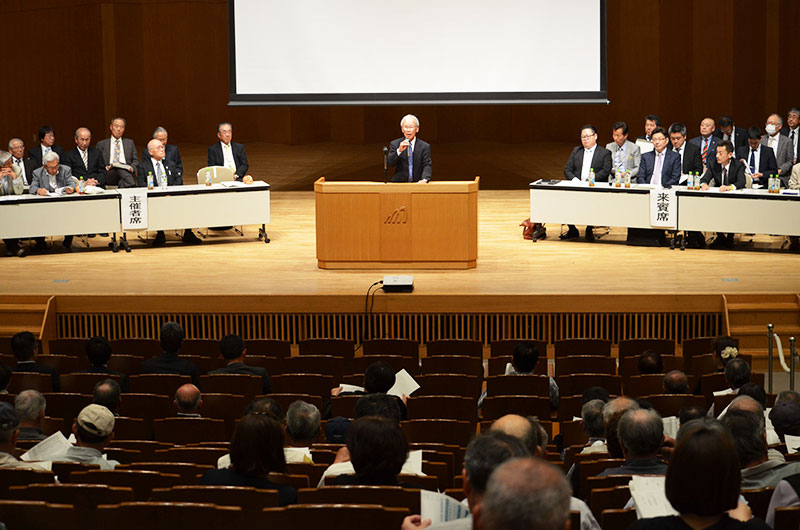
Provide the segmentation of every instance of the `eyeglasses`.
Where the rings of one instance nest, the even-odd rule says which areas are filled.
[[[596,136],[596,133],[592,133],[594,134],[586,135],[581,135],[580,139],[588,139],[593,137]]]

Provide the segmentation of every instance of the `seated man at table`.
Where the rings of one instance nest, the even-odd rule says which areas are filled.
[[[730,141],[722,141],[717,145],[716,156],[717,164],[709,164],[708,168],[701,179],[701,189],[706,192],[711,185],[718,186],[721,192],[744,188],[746,184],[745,165],[733,157],[733,147]],[[726,234],[718,233],[715,241],[711,244],[712,248],[732,248],[734,244],[733,234]]]
[[[252,182],[252,178],[247,175],[249,165],[243,144],[232,142],[232,125],[228,122],[223,122],[218,125],[218,129],[217,136],[220,141],[208,147],[207,166],[222,166],[230,168],[234,173],[235,180],[247,183]]]
[[[158,126],[153,133],[153,138],[161,141],[165,148],[165,159],[169,161],[173,162],[179,173],[182,176],[184,169],[179,149],[176,145],[168,143],[168,132],[164,127]],[[149,159],[150,157],[147,145],[142,154],[142,160]]]
[[[390,167],[396,167],[392,182],[429,182],[432,176],[432,165],[430,151],[430,144],[421,140],[416,136],[419,129],[419,121],[416,116],[409,114],[402,118],[400,125],[403,137],[390,142],[387,163]]]
[[[639,171],[641,156],[641,151],[639,146],[632,142],[628,141],[628,125],[624,122],[617,122],[613,125],[612,136],[614,141],[607,144],[606,147],[611,153],[613,162],[611,175],[616,175],[617,172],[629,171],[632,180],[636,178]]]
[[[747,146],[743,146],[737,149],[736,156],[745,166],[745,174],[750,177],[753,185],[758,185],[762,188],[768,188],[768,178],[773,175],[778,177],[778,167],[774,152],[771,148],[761,143],[761,129],[758,127],[751,127],[747,132]]]
[[[50,151],[44,157],[44,165],[33,172],[33,176],[29,190],[30,194],[45,196],[54,193],[58,193],[71,194],[75,192],[75,183],[70,167],[60,164],[60,156],[54,151]],[[48,248],[43,236],[36,239],[35,251],[43,251]],[[73,235],[65,236],[62,244],[65,249],[71,250]]]
[[[666,130],[658,126],[651,134],[654,150],[642,155],[637,181],[641,184],[650,184],[654,186],[668,188],[679,183],[681,172],[681,162],[680,155],[674,151],[667,149],[668,142]]]
[[[567,180],[577,179],[583,181],[589,181],[590,171],[594,170],[594,180],[600,182],[608,181],[612,165],[611,151],[597,144],[597,131],[593,125],[585,125],[581,131],[581,146],[574,147],[564,169],[564,175]],[[574,239],[579,237],[579,233],[575,225],[569,225],[567,233],[560,236],[561,239]],[[593,226],[586,226],[585,236],[587,241],[594,241]]]
[[[13,164],[11,153],[4,151],[0,151],[0,196],[9,195],[19,195],[23,193],[24,185],[22,176],[22,171],[19,166]],[[6,255],[11,256],[16,255],[23,258],[28,252],[27,247],[20,247],[18,239],[7,238],[3,240],[6,247]]]
[[[107,184],[121,188],[136,187],[135,173],[138,163],[138,156],[134,141],[123,137],[127,124],[126,120],[121,117],[116,117],[111,120],[109,128],[112,136],[99,141],[96,147],[100,152],[106,174]]]
[[[85,127],[80,127],[75,132],[75,139],[76,147],[65,153],[62,159],[63,164],[71,168],[73,177],[77,179],[82,177],[86,185],[94,186],[105,187],[105,178],[106,172],[103,165],[102,156],[99,150],[90,146],[92,136],[90,130]]]
[[[148,187],[148,175],[153,175],[153,186],[157,188],[183,185],[182,177],[174,163],[165,159],[165,146],[160,140],[154,138],[146,145],[151,158],[141,160],[138,166],[137,177],[138,187]],[[191,229],[186,228],[182,238],[183,243],[196,244],[201,243],[200,239],[195,235]],[[165,245],[166,240],[164,231],[158,231],[152,246],[157,247]]]

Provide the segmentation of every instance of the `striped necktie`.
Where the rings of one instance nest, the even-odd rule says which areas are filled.
[[[701,156],[703,165],[705,166],[708,153],[708,149],[710,141],[709,139],[704,139],[703,147]]]

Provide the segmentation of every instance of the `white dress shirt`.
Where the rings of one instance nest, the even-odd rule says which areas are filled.
[[[581,180],[586,181],[589,179],[589,175],[593,158],[594,153],[596,149],[597,144],[590,149],[584,149],[584,154],[581,175]]]
[[[26,173],[25,165],[22,159],[17,159],[16,157],[12,157],[13,159],[13,163],[19,167],[23,181],[23,185],[30,185],[29,179]]]
[[[126,160],[124,151],[124,147],[122,142],[122,138],[117,139],[112,136],[110,139],[109,165],[114,163],[114,154],[116,146],[116,142],[119,142],[119,163],[126,164]]]
[[[236,164],[232,152],[232,146],[223,142],[220,142],[223,154],[224,160],[224,166],[230,168],[235,174],[236,168]]]
[[[773,136],[768,137],[768,146],[771,147],[777,158],[779,142],[780,143],[782,135],[778,132]]]

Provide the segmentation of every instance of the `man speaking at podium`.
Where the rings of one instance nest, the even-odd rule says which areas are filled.
[[[416,116],[409,114],[402,118],[400,123],[403,137],[392,141],[389,146],[388,165],[396,168],[392,182],[429,182],[432,176],[432,166],[429,144],[416,137],[419,127],[419,121]]]

